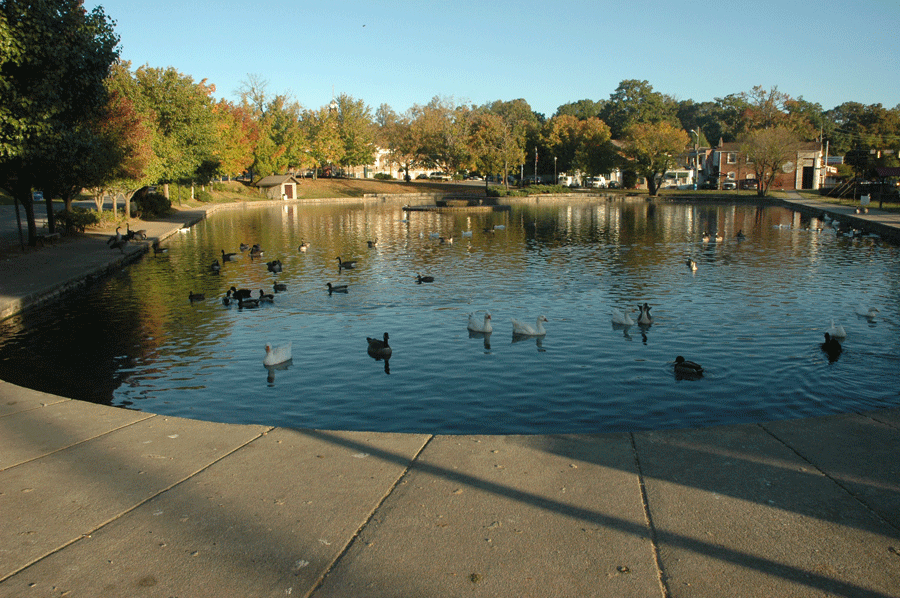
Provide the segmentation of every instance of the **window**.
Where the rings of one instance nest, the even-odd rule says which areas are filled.
[[[729,164],[733,164],[737,163],[737,154],[733,152],[731,152],[727,154],[727,163]]]

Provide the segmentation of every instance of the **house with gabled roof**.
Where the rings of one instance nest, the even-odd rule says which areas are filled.
[[[297,186],[301,183],[292,175],[273,175],[262,178],[254,185],[259,188],[261,193],[270,199],[290,200],[297,198]]]

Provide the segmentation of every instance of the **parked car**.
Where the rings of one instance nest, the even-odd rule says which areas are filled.
[[[740,181],[740,189],[749,190],[754,190],[758,189],[758,181],[755,179],[744,179]]]
[[[620,183],[617,181],[609,181],[607,187],[611,189],[617,189],[621,188]]]
[[[452,177],[446,173],[440,172],[432,172],[430,175],[431,180],[450,181]]]
[[[718,189],[718,181],[714,179],[708,179],[701,184],[699,188],[709,190],[714,190]]]
[[[725,190],[733,190],[737,188],[736,182],[732,181],[726,181],[722,183],[722,189]]]

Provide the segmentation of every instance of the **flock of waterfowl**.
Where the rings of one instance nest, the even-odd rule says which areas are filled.
[[[221,301],[227,306],[235,302],[240,309],[255,309],[266,303],[274,303],[275,295],[260,289],[256,298],[249,289],[239,289],[232,285]],[[645,329],[654,323],[650,305],[645,302],[637,305],[638,313],[636,322],[628,312],[613,307],[611,314],[612,325],[628,327],[636,324]],[[843,349],[841,343],[847,336],[843,327],[832,320],[830,328],[824,333],[825,341],[820,346],[832,362],[839,357]],[[511,318],[513,337],[544,337],[547,333],[544,324],[549,320],[543,315],[539,315],[533,325]],[[393,352],[388,343],[389,334],[385,331],[383,339],[367,337],[368,354],[377,360],[385,360],[385,371],[388,371],[387,363]],[[699,378],[704,372],[700,365],[678,355],[672,365],[677,378]],[[291,358],[291,344],[277,347],[267,343],[264,363],[267,367],[288,362]],[[468,331],[489,336],[493,331],[492,315],[485,311],[482,315],[468,314]],[[110,246],[120,248],[136,235],[141,235],[144,231],[128,231],[122,235],[118,233],[108,241]],[[837,234],[860,236],[860,231],[845,227],[823,214],[823,221],[834,229]],[[214,274],[220,273],[224,263],[235,260],[240,254],[227,252],[223,249],[221,253],[222,264],[217,258],[209,267]],[[240,253],[248,252],[251,259],[261,257],[264,252],[259,244],[249,245],[240,243]],[[325,286],[329,293],[348,293],[348,285],[327,282]],[[871,319],[876,316],[878,308],[861,306],[857,310],[857,315]],[[357,261],[336,256],[339,270],[356,268]],[[275,274],[283,272],[283,263],[277,259],[265,263],[269,271]],[[704,232],[700,238],[704,243],[723,242],[723,237],[719,234],[712,235]],[[418,284],[435,282],[434,276],[417,274],[415,279]],[[453,238],[431,233],[431,237],[442,243],[453,243]],[[287,284],[275,281],[272,288],[275,293],[287,291]],[[188,298],[191,303],[204,300],[206,296],[191,291]],[[698,263],[688,256],[685,263],[691,271],[697,271]],[[298,252],[305,253],[311,245],[303,241],[298,248]],[[745,241],[746,235],[740,229],[735,236],[736,241]],[[484,230],[491,233],[505,229],[502,224]],[[378,242],[377,238],[366,242],[369,248],[378,248]],[[462,237],[472,236],[472,231],[462,231]]]

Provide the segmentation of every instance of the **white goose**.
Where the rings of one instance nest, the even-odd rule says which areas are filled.
[[[616,308],[612,308],[611,321],[613,324],[630,326],[634,324],[633,320],[628,313],[622,311]]]
[[[536,322],[536,326],[534,327],[515,319],[512,319],[513,329],[513,335],[532,336],[543,336],[546,334],[546,330],[544,329],[543,322],[548,322],[548,319],[542,315],[537,317]]]
[[[488,333],[492,332],[491,315],[488,311],[484,313],[483,322],[479,321],[474,312],[469,314],[467,329],[475,332]]]
[[[846,338],[846,334],[845,330],[842,325],[838,324],[836,325],[833,318],[831,321],[831,327],[826,330],[829,335],[834,338],[841,339]]]
[[[875,318],[877,314],[880,310],[876,307],[868,307],[864,304],[860,304],[856,309],[856,314],[859,316],[872,319]]]
[[[288,361],[292,359],[292,343],[288,342],[287,344],[273,347],[271,343],[267,343],[265,348],[266,354],[263,363],[266,366],[274,366]]]

